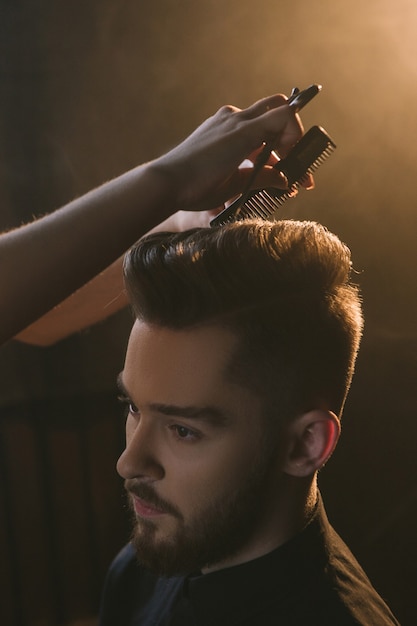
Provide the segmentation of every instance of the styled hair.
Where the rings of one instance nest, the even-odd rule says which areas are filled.
[[[284,419],[314,408],[325,408],[341,414],[352,377],[363,325],[360,299],[357,287],[350,283],[351,267],[350,251],[338,238],[324,227],[314,222],[247,220],[213,228],[195,229],[180,233],[155,233],[144,238],[126,254],[124,268],[126,286],[136,317],[148,323],[179,330],[210,324],[228,328],[239,337],[239,346],[232,359],[228,373],[232,380],[249,388],[264,398],[266,410],[278,414]]]

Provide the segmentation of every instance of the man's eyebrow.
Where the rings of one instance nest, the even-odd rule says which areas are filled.
[[[120,393],[127,397],[129,397],[129,394],[123,382],[123,372],[120,372],[117,377],[116,381],[117,387]]]
[[[182,406],[160,403],[152,403],[147,407],[155,413],[158,413],[162,415],[176,417],[182,417],[188,419],[196,419],[205,420],[214,424],[219,425],[226,424],[229,420],[228,416],[221,410],[217,407],[213,406]],[[123,381],[123,371],[117,376],[117,386],[121,394],[130,399],[130,395]]]
[[[228,416],[220,409],[214,406],[181,406],[159,403],[152,403],[148,406],[153,412],[168,416],[176,417],[180,417],[188,419],[198,419],[207,421],[217,425],[224,425],[229,421]]]

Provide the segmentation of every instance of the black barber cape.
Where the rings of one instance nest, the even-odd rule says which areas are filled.
[[[311,520],[302,532],[269,554],[244,564],[204,575],[184,577],[160,578],[145,570],[137,563],[134,551],[130,544],[121,551],[112,564],[105,583],[101,609],[100,626],[354,626],[379,626],[399,624],[389,609],[373,588],[369,580],[347,547],[329,524],[321,499]]]

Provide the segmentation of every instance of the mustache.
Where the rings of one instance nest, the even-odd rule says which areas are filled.
[[[169,502],[159,497],[153,488],[149,484],[136,481],[132,479],[126,479],[124,485],[125,489],[128,494],[132,494],[164,513],[168,513],[181,520],[183,519],[183,517],[176,507]]]

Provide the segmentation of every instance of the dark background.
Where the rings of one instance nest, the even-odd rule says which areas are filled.
[[[51,210],[113,176],[168,149],[225,102],[244,107],[266,94],[320,82],[324,91],[302,114],[306,127],[319,123],[334,137],[339,148],[316,175],[317,190],[301,194],[284,208],[281,216],[320,220],[351,246],[363,293],[366,318],[365,337],[351,394],[345,412],[343,435],[337,451],[322,474],[321,484],[330,518],[404,625],[417,623],[414,593],[417,581],[417,437],[416,410],[417,336],[416,240],[417,90],[417,6],[414,0],[352,0],[348,3],[311,0],[197,0],[0,0],[0,228],[7,228]],[[115,401],[115,377],[121,368],[131,313],[124,313],[50,348],[38,348],[11,342],[0,350],[0,550],[0,623],[21,626],[60,626],[95,619],[102,580],[110,560],[127,537],[121,485],[113,468],[123,441],[121,412]]]

